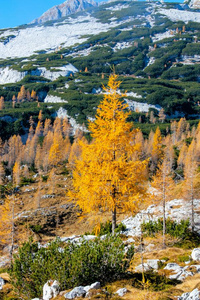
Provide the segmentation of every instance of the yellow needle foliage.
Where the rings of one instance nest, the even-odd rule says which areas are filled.
[[[124,211],[129,212],[137,207],[145,193],[146,189],[145,185],[147,161],[141,161],[139,158],[140,149],[141,145],[135,143],[135,136],[138,132],[137,128],[132,130],[133,124],[126,122],[129,115],[126,104],[120,100],[120,95],[118,91],[120,83],[117,79],[117,75],[113,74],[109,77],[108,88],[104,88],[105,94],[104,99],[99,106],[97,110],[96,118],[94,122],[90,122],[89,127],[93,140],[91,144],[87,144],[82,141],[79,143],[82,149],[82,153],[80,158],[76,160],[75,168],[73,174],[73,179],[74,193],[70,193],[70,197],[73,198],[83,211],[85,213],[101,211],[108,211],[112,212],[113,231],[116,225],[116,209],[119,208]],[[134,154],[138,152],[138,156]]]
[[[0,206],[0,221],[1,219],[0,226],[0,241],[1,243],[5,243],[11,240],[12,221],[12,217],[11,208],[12,204],[10,199],[7,198],[4,203],[4,204]]]

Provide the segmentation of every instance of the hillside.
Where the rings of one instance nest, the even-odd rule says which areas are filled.
[[[200,300],[200,224],[199,220],[200,206],[200,46],[200,13],[197,1],[173,3],[119,0],[100,3],[98,6],[91,1],[70,0],[49,10],[43,15],[29,24],[14,28],[0,30],[0,256],[0,299],[5,300],[60,300],[76,298],[126,300]]]
[[[198,118],[199,110],[199,56],[199,29],[200,13],[184,4],[146,2],[112,1],[63,18],[56,21],[49,21],[40,25],[25,25],[14,29],[0,30],[0,96],[4,96],[6,110],[1,110],[1,116],[8,115],[13,116],[23,122],[21,128],[26,127],[16,110],[8,108],[13,96],[17,97],[22,85],[29,91],[35,90],[40,102],[60,102],[67,111],[67,115],[75,119],[80,124],[87,124],[87,119],[94,117],[95,109],[102,97],[102,86],[106,81],[114,65],[115,71],[122,76],[122,91],[127,91],[127,100],[132,110],[141,112],[143,120],[147,111],[156,105],[155,114],[162,106],[169,118],[184,116],[188,119]],[[138,117],[133,114],[133,118],[137,123]],[[52,115],[57,108],[52,108]],[[148,103],[143,106],[139,103]]]

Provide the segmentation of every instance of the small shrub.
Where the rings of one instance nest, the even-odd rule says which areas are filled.
[[[42,226],[38,224],[35,225],[29,224],[29,228],[35,233],[37,233],[41,232],[42,228]]]
[[[47,182],[49,176],[47,175],[42,175],[42,182]]]
[[[112,225],[111,221],[107,221],[106,223],[100,223],[99,226],[98,230],[95,229],[98,227],[95,227],[92,231],[92,233],[86,232],[85,235],[94,234],[92,235],[98,234],[96,235],[100,236],[108,234],[111,234],[112,232]],[[115,233],[121,233],[119,232],[124,231],[126,230],[126,226],[122,223],[118,223],[120,224],[117,224],[115,231]]]
[[[32,178],[22,177],[20,183],[21,188],[22,186],[29,185],[35,183],[35,179]]]
[[[154,291],[160,291],[170,287],[176,285],[181,282],[175,279],[170,279],[164,276],[162,276],[158,274],[150,272],[145,272],[144,275],[145,282],[148,282],[148,289]],[[132,283],[133,287],[140,289],[144,289],[144,287],[142,273],[134,273],[133,275],[133,279]]]
[[[196,233],[189,232],[185,238],[178,241],[174,244],[174,246],[184,249],[191,249],[199,247],[200,243],[200,236]]]
[[[115,230],[116,233],[120,233],[122,230],[122,232],[126,230],[126,225],[122,224],[124,223],[119,223],[117,226],[117,228]]]
[[[178,256],[178,261],[181,262],[185,262],[190,260],[190,257],[187,255],[182,255]]]
[[[170,235],[171,236],[178,238],[183,238],[187,237],[190,232],[189,227],[189,220],[181,220],[181,222],[179,223],[168,218],[166,221],[166,233]],[[154,233],[162,232],[163,228],[163,220],[161,219],[156,220],[158,221],[150,221],[146,223],[142,223],[141,226],[142,231],[148,236],[153,236],[156,234]]]

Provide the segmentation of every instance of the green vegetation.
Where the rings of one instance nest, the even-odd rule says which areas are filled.
[[[23,103],[17,104],[15,109],[11,108],[11,98],[18,93],[23,84],[26,90],[35,91],[39,97],[39,101],[43,101],[46,94],[60,97],[69,103],[52,105],[53,109],[49,109],[41,103],[41,108],[46,117],[52,118],[52,114],[61,106],[67,110],[68,114],[77,120],[81,124],[87,122],[88,117],[94,117],[95,110],[102,98],[100,93],[95,94],[94,89],[98,90],[106,81],[114,65],[116,73],[120,75],[122,91],[133,91],[143,98],[125,97],[131,100],[151,104],[160,105],[168,116],[177,116],[176,112],[184,114],[187,119],[193,118],[200,113],[199,98],[200,91],[199,82],[200,64],[182,65],[183,56],[199,55],[199,31],[200,27],[199,23],[193,22],[185,23],[181,21],[173,22],[163,15],[155,14],[154,27],[151,27],[146,19],[135,17],[144,13],[144,7],[149,7],[147,2],[115,1],[112,6],[122,5],[121,9],[112,11],[108,2],[97,9],[93,8],[89,11],[101,22],[110,23],[112,18],[116,18],[122,24],[96,35],[87,35],[87,41],[72,47],[62,48],[56,52],[48,53],[42,50],[28,58],[19,58],[0,60],[0,67],[9,67],[20,72],[28,72],[21,82],[0,86],[0,96],[3,96],[6,102],[6,108],[0,112],[0,130],[2,139],[10,138],[11,132],[15,134],[25,134],[30,114],[36,119],[39,110],[35,104],[29,103],[27,105]],[[60,76],[57,80],[51,81],[45,78],[33,75],[32,71],[42,67],[52,71],[58,71],[63,65],[72,64],[80,71],[73,76],[65,77]],[[145,134],[149,133],[149,125],[144,124],[150,120],[143,114],[137,114],[133,112],[130,118],[142,129]],[[154,35],[171,30],[173,36],[153,42]],[[6,115],[16,118],[10,125],[1,118]],[[80,51],[90,49],[89,54],[81,56]],[[151,57],[155,58],[154,63],[148,66],[148,62]],[[44,25],[52,26],[55,22],[49,22]],[[11,35],[3,39],[11,39],[15,36]],[[143,124],[137,124],[140,116]],[[120,47],[121,43],[127,43],[125,47]],[[166,6],[175,7],[172,2]],[[30,27],[34,25],[21,26],[21,28]],[[168,123],[165,128],[170,127]],[[158,112],[155,111],[156,118]],[[65,88],[67,83],[69,87]]]
[[[166,221],[166,233],[178,240],[174,242],[174,247],[179,247],[185,249],[190,249],[194,248],[199,247],[200,241],[200,237],[198,233],[193,231],[193,234],[189,228],[189,220],[183,220],[179,223],[168,218]],[[141,225],[142,230],[145,236],[153,236],[157,233],[162,233],[163,229],[163,223],[162,219],[158,219],[158,221],[150,221]],[[184,260],[188,260],[187,258],[183,257],[184,258],[180,258],[180,261],[186,259]]]
[[[38,243],[34,243],[31,241],[24,243],[15,256],[11,270],[11,275],[13,284],[18,291],[27,299],[41,296],[43,286],[50,278],[59,281],[61,290],[64,290],[79,285],[87,285],[97,281],[104,283],[121,277],[126,271],[134,254],[133,247],[124,255],[124,245],[122,241],[119,237],[113,237],[109,236],[102,240],[97,238],[93,241],[87,241],[83,240],[81,244],[70,243],[63,245],[59,239],[49,244],[49,246],[45,248],[39,248]]]
[[[99,229],[98,231],[95,227],[91,233],[87,232],[85,233],[86,235],[90,234],[95,235],[97,233],[98,236],[106,235],[107,234],[111,234],[112,232],[112,222],[110,221],[105,222],[107,223],[100,223]],[[122,223],[118,223],[120,224],[117,224],[115,231],[115,233],[121,233],[119,232],[124,231],[126,230],[126,226]]]
[[[168,218],[166,221],[166,233],[174,237],[179,238],[186,238],[190,232],[189,227],[189,220],[181,220],[181,222],[179,223]],[[163,228],[163,221],[162,219],[158,219],[158,221],[150,221],[146,223],[142,223],[141,226],[141,228],[145,235],[150,236],[154,236],[156,233],[161,232],[162,232]]]
[[[175,279],[170,279],[164,276],[151,272],[145,272],[144,275],[144,279],[142,273],[135,273],[131,276],[133,277],[132,283],[133,287],[140,289],[147,289],[153,291],[160,291],[171,287],[176,285],[181,282],[180,281]]]

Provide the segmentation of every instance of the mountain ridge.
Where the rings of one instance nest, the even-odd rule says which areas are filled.
[[[83,11],[88,8],[93,7],[98,5],[95,1],[91,0],[68,0],[63,3],[55,6],[54,6],[48,10],[40,17],[33,20],[30,24],[40,24],[44,23],[48,21],[52,21],[60,19],[60,18],[68,16],[68,15],[82,11]]]

